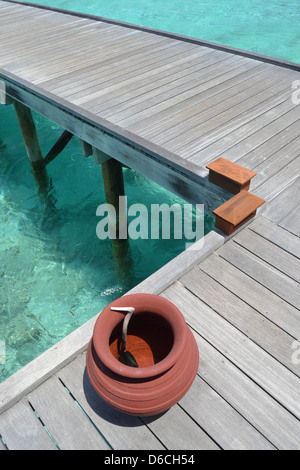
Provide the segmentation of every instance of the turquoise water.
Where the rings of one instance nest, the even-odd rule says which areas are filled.
[[[101,169],[95,166],[92,159],[83,159],[79,139],[73,138],[62,154],[47,168],[52,186],[46,198],[38,193],[27,159],[13,107],[1,107],[0,112],[0,359],[0,382],[95,315],[109,302],[123,294],[184,250],[186,240],[138,240],[131,242],[129,251],[122,263],[116,263],[112,256],[110,240],[100,241],[96,236],[96,207],[105,201]],[[40,0],[41,4],[85,12],[188,35],[294,61],[299,62],[299,28],[300,10],[298,1],[263,1],[253,0],[243,1],[226,0],[212,2],[187,0],[183,2],[166,0],[138,1],[131,0],[107,1]],[[184,204],[181,200],[132,170],[124,169],[124,175],[129,204],[140,202],[149,207],[153,203]],[[62,133],[62,129],[35,113],[34,116],[44,156]],[[205,217],[205,234],[213,228],[213,219]],[[6,363],[2,364],[3,360],[2,341],[5,342]]]
[[[40,0],[32,3],[36,3],[93,14],[105,17],[191,36],[210,41],[300,63],[300,0],[184,0],[84,0]]]

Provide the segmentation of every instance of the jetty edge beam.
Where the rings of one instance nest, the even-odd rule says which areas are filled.
[[[114,158],[126,166],[140,173],[166,189],[192,204],[204,204],[206,212],[212,216],[213,210],[228,200],[232,194],[210,182],[208,178],[208,171],[153,143],[104,119],[45,90],[5,70],[0,67],[0,79],[5,85],[5,93],[9,100],[17,101],[47,118],[89,145]]]

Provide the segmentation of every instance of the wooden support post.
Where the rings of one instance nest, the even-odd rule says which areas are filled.
[[[125,196],[124,181],[123,177],[122,164],[118,161],[112,158],[110,158],[101,164],[106,197],[107,203],[112,205],[115,209],[116,213],[116,227],[112,227],[115,231],[116,235],[116,239],[112,239],[113,252],[116,258],[121,258],[125,256],[129,246],[127,234],[127,225],[124,226],[126,218],[122,212],[125,208],[120,207],[120,196]]]
[[[39,143],[36,129],[30,108],[17,101],[14,101],[14,105],[23,138],[27,154],[32,167],[34,173],[43,172],[45,168],[45,164],[43,158]]]

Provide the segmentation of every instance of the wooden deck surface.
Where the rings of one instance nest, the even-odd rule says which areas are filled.
[[[166,449],[186,450],[207,449],[300,449],[300,355],[293,346],[300,334],[299,268],[300,242],[297,234],[261,215],[228,242],[165,289],[160,294],[173,302],[180,308],[195,336],[200,354],[199,370],[191,389],[180,402],[163,415],[152,418],[131,417],[112,409],[99,398],[90,385],[85,368],[85,351],[0,415],[0,434],[9,449],[114,449],[118,450],[141,449],[145,450]]]
[[[299,181],[299,127],[300,107],[291,102],[291,84],[300,77],[297,71],[237,54],[113,24],[2,2],[0,2],[0,68],[33,84],[129,132],[160,149],[162,155],[174,155],[183,168],[201,167],[221,155],[258,173],[251,183],[251,192],[267,200],[264,212],[230,239],[212,231],[203,247],[207,256],[184,254],[143,283],[135,290],[157,293],[171,300],[180,308],[195,336],[200,352],[199,370],[191,389],[179,403],[159,417],[145,418],[130,417],[113,410],[97,397],[90,385],[85,370],[85,342],[80,352],[63,360],[63,353],[67,340],[50,351],[57,364],[45,380],[40,379],[41,370],[33,364],[27,367],[26,373],[34,369],[35,386],[26,384],[9,405],[9,397],[22,382],[22,372],[0,384],[0,449],[158,449],[300,449],[300,344],[299,260],[300,256]],[[92,334],[92,322],[84,327],[87,338]],[[216,244],[206,251],[205,245],[215,239]]]

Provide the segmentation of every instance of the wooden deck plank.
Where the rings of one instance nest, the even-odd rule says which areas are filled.
[[[228,119],[223,115],[224,121],[219,127],[213,123],[214,129],[207,132],[206,136],[202,135],[200,143],[194,140],[181,151],[177,150],[180,154],[187,156],[189,160],[199,164],[205,164],[209,162],[217,156],[226,154],[226,150],[236,143],[241,141],[279,116],[284,114],[290,110],[293,106],[290,100],[289,91],[282,83],[278,83],[277,90],[274,94],[268,90],[264,90],[248,103],[252,109],[247,109],[247,103],[243,102],[240,107],[233,111],[237,115],[231,119],[228,114]],[[193,138],[193,134],[189,137]]]
[[[252,189],[253,191],[261,185],[269,180],[278,173],[282,171],[286,165],[293,162],[293,160],[299,156],[300,137],[293,138],[295,134],[290,138],[292,139],[288,144],[281,149],[274,153],[271,158],[265,160],[258,165],[253,168],[257,172],[257,176],[253,182]],[[287,115],[284,115],[281,121],[289,121],[289,117],[290,113],[287,113]],[[299,121],[295,123],[299,126]]]
[[[187,111],[187,116],[184,118],[189,118],[189,113],[192,112],[193,105],[198,106],[198,97],[202,98],[202,92],[215,94],[219,94],[231,87],[236,85],[240,80],[243,81],[247,78],[249,72],[250,78],[263,70],[262,64],[257,64],[254,62],[244,62],[237,61],[234,68],[233,66],[228,72],[225,65],[220,63],[220,66],[211,77],[207,76],[207,80],[196,93],[174,104],[170,104],[168,108],[156,114],[156,120],[153,124],[153,116],[144,119],[140,121],[140,125],[136,122],[134,129],[142,135],[148,138],[152,136],[147,134],[148,129],[154,137],[159,132],[161,124],[163,127],[168,124],[169,120],[172,120],[174,115],[175,122],[177,122],[177,112],[181,113]],[[245,74],[246,78],[242,75]]]
[[[174,405],[173,407],[156,419],[150,418],[143,418],[143,420],[151,430],[164,444],[168,450],[178,451],[197,450],[220,450],[220,448],[195,422],[179,405]]]
[[[247,103],[247,100],[242,101],[241,105],[231,109],[224,113],[216,119],[212,119],[191,129],[177,137],[164,144],[164,147],[177,152],[185,158],[192,160],[192,155],[197,152],[199,153],[201,149],[210,146],[208,145],[222,137],[224,142],[224,137],[231,133],[252,119],[265,114],[278,104],[288,99],[288,92],[281,92],[287,87],[281,82],[277,82],[277,96],[270,90],[263,89],[260,93],[256,94]],[[129,118],[122,121],[118,121],[118,125],[124,125],[126,128],[134,130],[134,122],[136,122],[149,114],[149,109],[139,113],[134,117]],[[151,109],[151,115],[158,111],[165,108],[174,103],[166,101]],[[176,97],[178,103],[178,98],[184,98],[188,96],[182,94],[180,97]],[[253,109],[249,111],[249,103]]]
[[[207,305],[266,351],[293,372],[300,377],[300,371],[298,366],[292,363],[291,358],[291,346],[295,338],[284,331],[233,293],[227,289],[199,268],[195,267],[179,280],[189,290],[198,297]]]
[[[134,116],[131,116],[125,119],[116,121],[120,125],[125,126],[126,128],[134,130],[134,124],[145,117],[148,117],[150,112],[152,116],[153,115],[162,109],[174,103],[173,103],[166,100],[161,103],[155,106],[146,109],[138,113]],[[208,122],[203,126],[192,126],[190,130],[189,130],[181,135],[185,138],[186,145],[191,141],[195,140],[195,134],[199,137],[215,127],[216,127],[216,121],[213,122]],[[274,97],[275,91],[269,87],[270,88],[264,91],[264,93],[258,94],[257,93],[251,101],[253,107],[262,101],[266,100],[269,97]],[[183,140],[179,138],[179,141],[174,139],[171,145],[167,146],[173,151],[177,150],[176,151],[182,147]],[[283,80],[278,80],[277,87],[274,83],[274,87],[279,91],[284,90],[286,87],[282,81]],[[230,111],[230,116],[234,114],[236,110],[234,109]],[[228,121],[231,117],[226,118],[224,114],[224,122]],[[221,117],[217,122],[220,126]],[[178,98],[182,98],[181,94]],[[276,82],[276,79],[273,80]]]
[[[74,71],[63,70],[60,76],[41,82],[41,85],[45,87],[49,91],[54,91],[54,92],[62,95],[70,89],[70,86],[74,87],[83,86],[90,81],[96,80],[98,76],[110,75],[113,71],[124,68],[130,67],[132,63],[136,63],[139,59],[141,68],[146,60],[144,56],[144,52],[150,51],[154,57],[161,51],[163,52],[169,45],[169,41],[165,41],[162,39],[156,42],[148,42],[142,50],[142,52],[136,51],[134,55],[126,54],[119,57],[114,61],[103,67],[103,63],[100,68],[98,66],[85,66],[83,62],[82,66],[78,70]]]
[[[161,40],[157,41],[148,41],[140,51],[135,51],[135,54],[131,55],[127,55],[120,57],[115,61],[105,66],[98,67],[89,67],[80,69],[80,79],[78,79],[78,72],[70,72],[64,71],[59,79],[46,81],[43,85],[50,91],[52,90],[56,93],[63,96],[70,91],[70,86],[72,86],[72,91],[83,90],[90,83],[94,83],[100,77],[109,76],[114,73],[127,70],[133,66],[137,69],[142,68],[145,66],[144,62],[146,62],[150,59],[155,61],[161,57],[159,55],[170,54],[170,45],[168,40]]]
[[[300,314],[298,310],[290,304],[285,302],[275,294],[255,280],[216,254],[212,254],[211,256],[203,261],[199,267],[225,287],[230,291],[243,300],[290,335],[296,339],[300,337]]]
[[[179,403],[209,435],[213,436],[215,441],[225,450],[249,450],[253,449],[268,450],[274,450],[274,447],[232,407],[203,380],[198,375],[193,384],[187,393]]]
[[[299,237],[300,237],[300,216],[299,212],[293,213],[295,212],[291,211],[281,220],[280,225]]]
[[[277,400],[293,414],[299,419],[300,415],[299,390],[299,378],[272,357],[242,333],[230,324],[193,294],[186,289],[177,281],[165,291],[162,295],[175,303],[184,315],[188,324],[231,361],[275,399]]]
[[[118,66],[118,64],[113,64],[109,71],[110,72],[106,78],[107,83],[110,87],[111,80],[117,78],[125,81],[131,73],[131,76],[135,71],[136,85],[137,89],[144,84],[144,80],[139,78],[140,74],[144,77],[145,72],[150,69],[155,75],[155,69],[170,62],[172,63],[171,57],[173,57],[175,61],[179,56],[178,48],[173,45],[165,44],[164,47],[156,52],[155,48],[151,47],[141,49],[141,57],[135,55],[131,57],[131,62]],[[101,87],[106,87],[102,83],[105,80],[101,80],[101,73],[99,78],[97,76],[95,82],[87,83],[77,88],[74,93],[63,94],[65,98],[73,100],[85,97],[87,92],[92,93],[99,90],[101,83]],[[113,95],[114,98],[124,92],[124,90],[116,90]],[[193,57],[198,58],[199,56],[198,52]],[[146,65],[143,61],[147,61]],[[126,93],[128,89],[126,85]],[[102,103],[103,98],[101,98]]]
[[[280,209],[275,207],[275,201],[273,206],[269,204],[268,209],[268,214],[274,206],[277,217],[282,218],[287,215],[288,212],[296,208],[296,202],[295,197],[299,188],[299,156],[297,156],[269,179],[258,186],[255,190],[256,194],[270,202],[275,198],[280,195],[280,199],[276,202],[280,202]]]
[[[260,165],[263,166],[268,157],[277,153],[293,140],[297,137],[297,126],[299,129],[299,118],[287,122],[279,116],[279,121],[275,120],[265,126],[263,129],[259,130],[242,141],[237,143],[226,151],[229,159],[241,165],[253,168]],[[292,109],[289,114],[293,112]]]
[[[101,66],[105,67],[112,66],[117,62],[121,56],[122,59],[126,58],[132,58],[136,52],[142,51],[145,45],[138,43],[134,44],[126,50],[122,50],[122,46],[120,45],[110,51],[105,52],[100,55],[95,55],[90,57],[85,60],[78,61],[77,65],[69,66],[67,70],[69,73],[77,69],[77,67],[80,71],[82,67],[94,64],[94,68],[100,67],[101,71]],[[60,77],[60,70],[56,66],[54,71],[50,74],[48,79]],[[35,80],[36,83],[47,80],[47,77],[43,74],[39,74],[39,78]],[[93,100],[97,95],[97,91],[93,94]],[[192,51],[190,51],[185,53],[187,57]],[[171,49],[175,49],[174,46],[167,46]],[[176,47],[177,55],[181,54]],[[120,84],[122,87],[122,82]]]
[[[211,77],[215,77],[219,73],[225,73],[236,68],[237,58],[231,57],[224,60],[219,56],[219,60],[215,58],[203,62],[201,69],[190,75],[190,79],[184,84],[180,86],[176,82],[173,84],[172,93],[170,92],[170,88],[162,89],[158,88],[155,99],[150,96],[146,95],[131,107],[126,106],[125,110],[117,108],[109,117],[110,122],[123,123],[127,126],[134,120],[135,113],[139,113],[142,122],[146,112],[148,124],[151,116],[150,124],[154,122],[154,117],[163,110],[167,109],[170,116],[169,109],[175,105],[190,98],[196,99],[199,93],[208,88]],[[154,137],[153,141],[160,145],[161,143]],[[137,127],[133,127],[135,133]]]
[[[114,59],[120,55],[120,49],[123,49],[124,54],[126,52],[130,54],[134,53],[135,49],[141,49],[145,46],[140,44],[130,37],[128,37],[130,33],[127,33],[123,48],[119,43],[120,37],[116,42],[110,41],[108,46],[106,47],[89,43],[81,44],[81,45],[77,53],[68,54],[68,50],[63,50],[60,57],[56,57],[55,51],[52,57],[42,56],[40,59],[42,67],[38,68],[38,62],[36,61],[24,71],[20,68],[20,64],[15,65],[9,69],[15,73],[20,73],[25,80],[37,74],[40,79],[48,70],[49,78],[61,73],[61,69],[71,70],[73,68],[77,65],[81,65],[84,63],[88,63],[92,60],[94,64],[101,62],[107,63],[110,60]]]
[[[236,94],[232,94],[232,88],[229,91],[223,90],[221,102],[217,101],[216,106],[213,100],[207,100],[207,103],[204,103],[204,109],[197,113],[197,115],[192,115],[178,124],[173,125],[171,129],[166,133],[162,133],[158,136],[155,136],[155,141],[160,144],[164,144],[172,139],[175,149],[174,137],[187,133],[194,127],[198,126],[203,123],[205,129],[209,129],[208,122],[213,119],[217,124],[221,123],[222,113],[227,113],[230,108],[238,107],[239,104],[250,98],[255,97],[260,90],[265,90],[268,82],[273,84],[274,78],[269,78],[269,72],[262,69],[260,74],[253,77],[249,76],[247,81],[236,85]],[[212,108],[207,105],[211,104]]]
[[[213,86],[195,95],[168,108],[169,114],[167,118],[162,119],[158,122],[144,128],[140,127],[142,135],[149,138],[167,138],[167,133],[169,133],[174,126],[178,126],[187,120],[194,119],[199,114],[203,115],[207,109],[211,106],[215,108],[221,106],[220,103],[225,101],[234,95],[235,88],[237,93],[242,92],[249,86],[248,80],[255,80],[259,73],[263,76],[263,68],[259,65],[250,63],[245,64],[238,59],[234,63],[232,70],[236,72],[230,75],[234,75],[226,80],[227,71],[226,70],[227,62],[220,65],[220,71],[225,75],[225,79],[218,85]]]
[[[163,445],[147,427],[143,426],[143,422],[138,417],[130,416],[113,409],[108,405],[96,394],[89,381],[85,368],[85,364],[86,354],[84,353],[64,368],[59,371],[57,375],[71,392],[81,406],[106,439],[115,450],[129,449],[150,450],[155,450],[164,449]]]
[[[279,225],[298,237],[300,237],[299,216],[297,194],[299,194],[300,188],[300,179],[297,172],[299,167],[299,159],[294,161],[273,178],[270,182],[266,182],[262,187],[266,191],[271,189],[271,195],[274,195],[270,204],[268,205],[267,214],[270,219]],[[281,193],[279,193],[278,188],[280,185],[284,185]],[[295,178],[294,181],[290,182],[291,178]],[[261,189],[259,186],[258,191]],[[280,177],[282,174],[283,178]]]
[[[4,440],[9,450],[56,450],[58,449],[29,404],[27,400],[24,400],[19,402],[0,416],[0,434]]]
[[[250,226],[249,229],[257,233],[282,249],[286,251],[299,259],[300,259],[300,239],[296,236],[285,229],[277,225],[273,222],[267,218],[262,216],[253,221]]]
[[[41,66],[41,70],[53,67],[62,60],[71,57],[77,58],[82,60],[87,52],[93,51],[94,55],[96,46],[95,39],[99,37],[99,30],[91,32],[88,24],[87,25],[70,27],[62,33],[60,28],[53,27],[45,39],[41,43],[37,44],[36,39],[38,32],[32,32],[33,41],[31,45],[27,39],[27,43],[17,43],[13,45],[19,52],[13,57],[4,51],[2,55],[3,61],[7,60],[5,66],[16,73],[20,71],[27,73],[37,70],[38,62]],[[101,33],[102,39],[101,47],[99,46],[99,54],[117,47],[117,41],[113,41],[109,36],[109,32],[105,27]],[[88,36],[89,40],[85,41],[87,35],[87,31],[89,32]],[[123,37],[127,37],[129,42],[129,33]],[[111,47],[105,47],[106,43]],[[22,58],[22,62],[20,65],[20,58]],[[91,47],[93,42],[94,49]]]
[[[188,75],[191,82],[199,76],[201,70],[208,68],[212,60],[217,68],[217,65],[211,55],[207,55],[207,51],[203,50],[201,54],[192,61],[187,62],[186,67],[177,66],[173,68],[171,74],[167,71],[160,73],[156,81],[144,80],[136,87],[136,93],[135,95],[133,87],[126,87],[126,93],[119,93],[103,101],[94,108],[96,113],[101,113],[103,117],[107,118],[128,109],[130,103],[134,106],[147,99],[151,98],[153,94],[157,95],[163,93],[171,88],[175,84],[172,82],[176,81],[176,87],[180,86],[188,81]]]
[[[175,66],[180,64],[184,64],[187,60],[191,60],[198,55],[197,51],[189,50],[185,47],[183,47],[181,52],[177,47],[176,50],[176,54],[172,55],[172,59],[166,59],[160,63],[161,62],[156,63],[156,66],[152,68],[152,70],[140,74],[136,77],[122,81],[117,81],[117,83],[107,87],[103,90],[96,90],[84,98],[72,101],[77,105],[81,105],[88,108],[91,104],[94,106],[96,100],[109,93],[113,93],[121,88],[126,89],[126,86],[132,84],[130,83],[138,82],[148,76],[153,76],[167,69],[171,69]]]
[[[298,282],[300,281],[300,264],[298,259],[291,254],[289,254],[269,241],[266,240],[249,229],[245,229],[234,238],[234,242],[240,245],[269,264],[285,274],[289,277]]]
[[[265,392],[254,382],[222,354],[210,344],[200,335],[196,335],[197,342],[200,356],[200,363],[198,373],[203,380],[204,380],[243,416],[264,436],[277,448],[281,450],[288,449],[299,449],[300,445],[299,421],[267,393]],[[201,398],[202,397],[198,397],[198,402]]]
[[[28,399],[39,416],[55,440],[61,450],[110,450],[109,446],[95,428],[88,418],[78,406],[62,384],[55,376],[45,382],[38,388],[29,394]]]
[[[280,272],[261,259],[251,253],[233,241],[229,241],[226,245],[226,249],[220,248],[218,252],[219,255],[260,283],[278,296],[291,304],[298,309],[300,309],[300,285],[284,274]]]
[[[68,43],[70,42],[74,44],[74,36],[76,32],[76,40],[77,38],[77,33],[79,39],[82,33],[90,30],[89,24],[84,23],[79,25],[78,22],[74,22],[75,24],[62,28],[58,25],[54,25],[47,29],[47,37],[43,37],[39,43],[36,41],[37,33],[36,29],[31,27],[26,34],[26,42],[20,42],[9,37],[5,36],[1,44],[2,48],[1,55],[3,62],[8,61],[9,65],[16,61],[16,56],[26,59],[35,60],[37,54],[40,56],[42,51],[47,51],[47,56],[57,52],[59,50],[64,50]],[[17,54],[12,56],[10,50],[12,46],[17,50]],[[102,29],[107,31],[107,25],[103,25]]]

